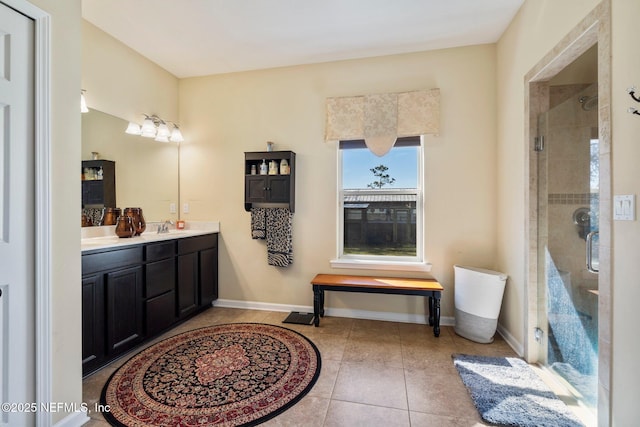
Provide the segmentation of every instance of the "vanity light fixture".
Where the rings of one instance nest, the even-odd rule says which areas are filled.
[[[81,89],[80,108],[81,113],[88,113],[89,111],[84,94],[85,91],[87,90]]]
[[[142,125],[131,122],[130,121],[125,132],[129,134],[138,135],[145,137],[152,138],[159,142],[183,142],[184,140],[178,125],[172,122],[163,120],[156,115],[152,115],[150,116],[145,114],[145,118]],[[172,129],[169,128],[168,123],[172,125]]]
[[[631,98],[636,101],[640,103],[640,98],[636,96],[636,88],[637,87],[633,86],[627,89],[627,91]],[[629,107],[627,111],[632,114],[640,115],[640,111],[637,108],[633,107]]]

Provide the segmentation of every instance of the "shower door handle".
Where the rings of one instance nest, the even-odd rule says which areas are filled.
[[[587,234],[586,239],[586,262],[587,270],[592,273],[598,274],[599,270],[593,267],[593,240],[594,236],[598,235],[600,233],[597,231],[592,231]]]

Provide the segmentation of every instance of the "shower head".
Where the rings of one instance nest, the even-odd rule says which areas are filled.
[[[592,96],[584,96],[580,97],[578,101],[581,105],[582,109],[585,111],[589,111],[597,107],[598,101],[598,97],[599,96],[596,95]]]

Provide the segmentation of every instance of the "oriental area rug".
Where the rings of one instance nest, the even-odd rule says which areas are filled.
[[[273,325],[249,323],[235,323],[201,328],[170,337],[147,348],[127,361],[109,378],[102,392],[101,403],[109,406],[109,412],[104,413],[105,419],[112,425],[129,427],[148,426],[254,426],[276,416],[295,404],[313,387],[320,373],[321,361],[319,352],[314,344],[304,336],[289,329]]]
[[[522,427],[580,427],[584,426],[568,407],[558,398],[524,360],[512,357],[495,357],[464,355],[453,355],[454,364],[458,372],[483,420],[496,425]]]

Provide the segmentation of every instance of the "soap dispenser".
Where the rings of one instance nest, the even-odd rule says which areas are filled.
[[[260,165],[260,175],[267,175],[268,168],[266,163],[265,159],[263,159],[261,164]]]

